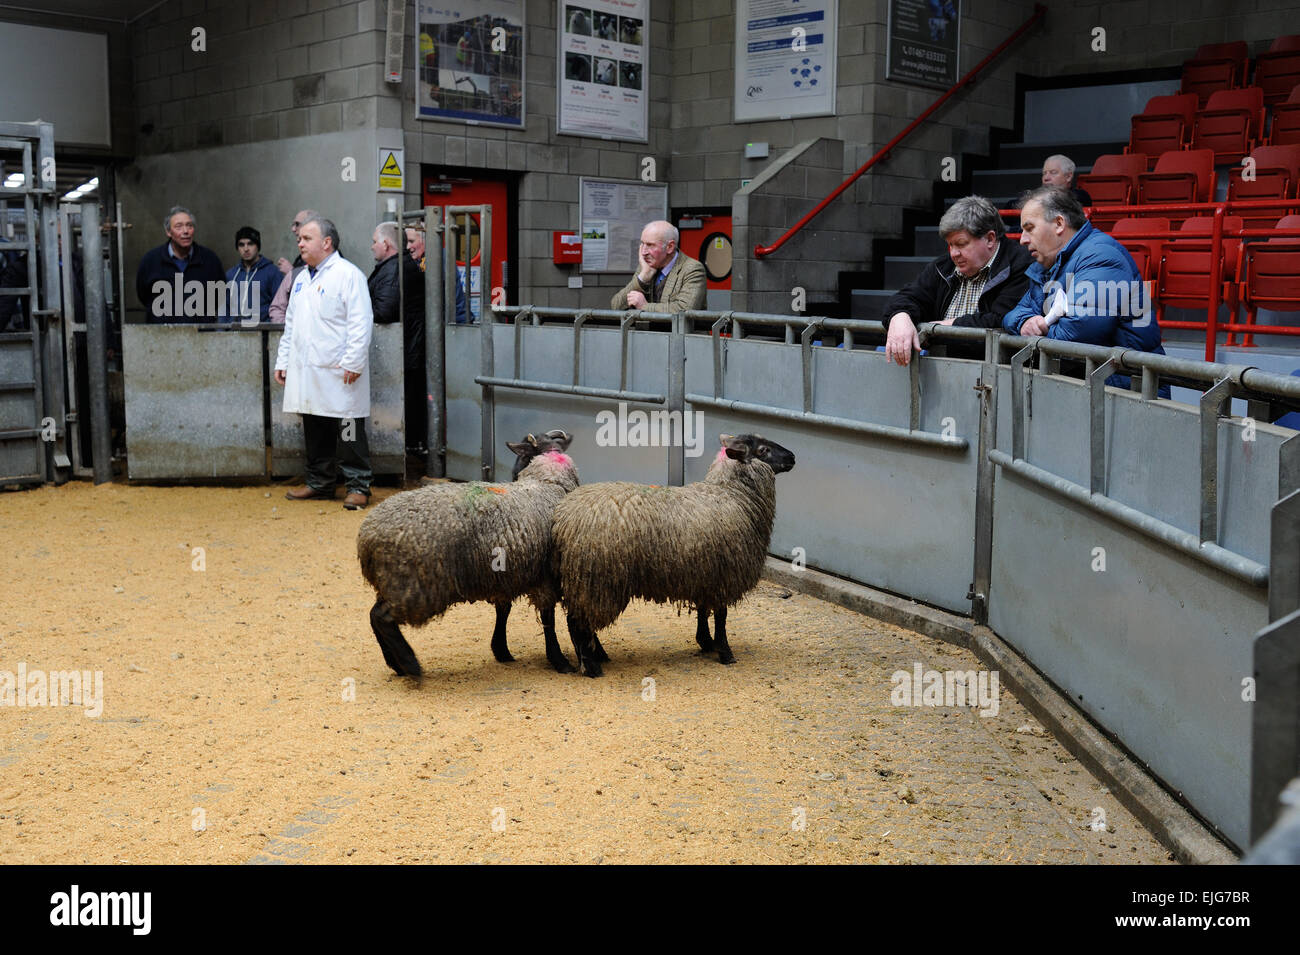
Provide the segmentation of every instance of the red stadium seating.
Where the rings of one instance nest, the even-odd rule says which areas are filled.
[[[1190,136],[1198,100],[1194,94],[1153,97],[1148,101],[1142,113],[1132,117],[1130,140],[1125,154],[1147,154],[1150,170],[1159,155],[1165,152],[1184,148]]]
[[[1266,104],[1271,106],[1285,101],[1290,92],[1300,81],[1300,34],[1275,38],[1267,53],[1260,54],[1256,59],[1255,84],[1263,89]]]
[[[1263,91],[1257,87],[1247,87],[1240,89],[1219,91],[1211,94],[1206,108],[1198,111],[1195,116],[1191,144],[1192,149],[1213,149],[1216,164],[1237,163],[1262,139],[1264,124],[1264,106]]]
[[[1140,204],[1167,203],[1209,202],[1214,194],[1216,175],[1214,168],[1214,153],[1210,149],[1176,152],[1166,152],[1158,158],[1154,172],[1140,174],[1138,178]]]
[[[1246,179],[1247,169],[1240,167],[1231,168],[1227,197],[1228,201],[1295,198],[1300,180],[1300,145],[1261,146],[1252,151],[1250,158],[1254,160],[1254,165],[1250,172],[1252,179]],[[1242,212],[1247,228],[1267,228],[1274,224],[1277,212]]]
[[[1118,217],[1098,207],[1109,205],[1124,205],[1136,202],[1137,192],[1137,176],[1148,169],[1148,159],[1143,153],[1127,154],[1108,154],[1097,157],[1090,173],[1077,178],[1079,186],[1090,194],[1093,202],[1091,221],[1098,228],[1108,231]]]
[[[1286,102],[1273,106],[1269,142],[1274,145],[1300,144],[1300,84],[1292,89]]]
[[[1155,265],[1159,262],[1163,239],[1122,239],[1125,234],[1135,232],[1170,232],[1170,221],[1164,217],[1139,218],[1127,217],[1118,220],[1110,231],[1111,235],[1119,241],[1132,256],[1144,281],[1154,279]]]
[[[1209,305],[1209,281],[1212,263],[1212,242],[1208,240],[1213,228],[1213,219],[1209,217],[1187,219],[1180,231],[1187,233],[1189,237],[1170,241],[1164,245],[1157,273],[1156,295],[1157,299],[1157,320],[1162,321],[1165,307],[1196,308],[1207,309]],[[1241,245],[1240,237],[1231,238],[1244,227],[1240,216],[1225,216],[1223,229],[1221,301],[1229,306],[1230,315],[1235,317],[1238,297],[1236,272]]]
[[[1242,266],[1241,296],[1247,312],[1246,323],[1254,325],[1260,307],[1276,311],[1300,311],[1300,238],[1280,237],[1248,244],[1245,248]],[[1276,223],[1278,229],[1300,230],[1300,215],[1287,215]],[[1245,344],[1249,345],[1251,336],[1247,335]]]
[[[1180,92],[1195,94],[1198,98],[1198,106],[1203,107],[1212,93],[1218,90],[1237,87],[1244,84],[1247,71],[1248,57],[1247,45],[1243,40],[1229,43],[1204,45],[1198,49],[1194,57],[1184,62]]]

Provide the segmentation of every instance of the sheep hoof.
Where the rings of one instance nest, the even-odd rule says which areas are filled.
[[[500,663],[511,663],[515,662],[515,659],[508,650],[501,650],[499,651],[494,649],[493,651],[496,661]]]
[[[610,662],[610,657],[600,643],[596,640],[594,647],[594,658],[599,662]]]
[[[600,677],[604,674],[599,662],[594,660],[590,660],[583,663],[583,674],[589,677],[594,678]]]
[[[570,673],[575,672],[575,667],[569,662],[567,658],[560,654],[557,658],[548,656],[548,660],[553,669],[558,673]]]
[[[707,654],[712,652],[715,648],[713,640],[710,638],[706,640],[697,638],[701,654]]]
[[[726,665],[734,664],[736,660],[734,653],[728,649],[719,650],[719,656],[718,658],[720,663]]]

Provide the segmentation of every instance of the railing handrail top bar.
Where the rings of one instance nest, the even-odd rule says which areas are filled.
[[[1049,355],[1100,362],[1113,358],[1125,372],[1135,372],[1146,368],[1173,376],[1197,380],[1212,384],[1226,378],[1231,379],[1242,388],[1258,394],[1274,394],[1280,397],[1300,398],[1300,378],[1261,370],[1252,366],[1186,359],[1117,347],[1056,340],[1048,338],[1015,336],[999,331],[999,347],[1007,349],[1035,344]],[[750,324],[781,326],[817,324],[829,329],[843,329],[880,334],[886,330],[883,322],[870,320],[735,312],[728,310],[691,310],[681,314],[690,319],[715,321],[725,316]],[[580,313],[593,317],[622,318],[630,313],[622,311],[516,305],[496,307],[498,313],[518,313],[526,311],[545,317],[574,319]],[[989,329],[945,326],[934,323],[921,323],[917,331],[932,339],[961,341],[982,340]],[[664,315],[659,320],[672,319],[672,315]]]
[[[1212,211],[1222,210],[1229,212],[1235,209],[1252,210],[1300,207],[1300,197],[1287,199],[1255,199],[1221,200],[1201,202],[1151,203],[1136,205],[1105,204],[1086,207],[1096,213],[1131,212]],[[1019,216],[1022,211],[1018,208],[1002,208],[997,211],[1004,217]]]

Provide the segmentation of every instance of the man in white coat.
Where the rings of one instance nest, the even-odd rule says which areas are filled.
[[[275,366],[275,380],[285,387],[283,411],[302,415],[306,452],[306,484],[288,491],[289,500],[333,499],[337,466],[348,484],[344,507],[353,511],[368,505],[372,475],[364,423],[370,409],[368,358],[373,326],[373,317],[365,274],[337,252],[339,237],[333,222],[316,216],[299,225],[298,247],[306,268],[292,278],[293,286]]]

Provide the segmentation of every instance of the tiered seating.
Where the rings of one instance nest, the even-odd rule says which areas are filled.
[[[1285,101],[1290,92],[1300,81],[1300,35],[1278,37],[1273,41],[1268,52],[1257,56],[1254,83],[1263,90],[1266,105],[1271,106]]]
[[[1260,307],[1276,311],[1300,311],[1300,238],[1275,237],[1263,242],[1256,242],[1246,245],[1242,268],[1241,296],[1247,312],[1247,323],[1254,325]],[[1275,223],[1278,229],[1300,230],[1300,215],[1287,215]],[[1248,335],[1246,345],[1251,343]]]
[[[1161,217],[1139,218],[1128,217],[1117,220],[1110,232],[1132,256],[1144,282],[1155,278],[1156,264],[1160,262],[1160,253],[1164,239],[1125,239],[1120,237],[1131,233],[1170,232],[1169,218]]]
[[[1097,158],[1090,173],[1078,177],[1079,187],[1090,193],[1093,203],[1092,222],[1098,228],[1105,230],[1114,224],[1116,217],[1099,207],[1107,205],[1128,205],[1137,201],[1137,176],[1148,169],[1148,160],[1144,153],[1126,154],[1104,154]]]
[[[1214,220],[1210,217],[1196,217],[1185,221],[1180,231],[1189,237],[1170,241],[1164,245],[1157,274],[1157,320],[1163,320],[1165,307],[1208,309],[1209,305],[1213,249],[1210,239]],[[1230,314],[1235,315],[1238,297],[1237,292],[1236,272],[1242,240],[1235,235],[1244,227],[1240,216],[1225,216],[1223,227],[1221,301],[1229,306]]]
[[[1219,91],[1211,94],[1206,107],[1195,114],[1191,145],[1192,149],[1211,149],[1214,153],[1214,161],[1219,164],[1238,163],[1263,137],[1265,111],[1263,90],[1257,87],[1248,87],[1240,89]]]
[[[1154,172],[1140,174],[1138,178],[1139,204],[1207,202],[1213,199],[1216,179],[1213,150],[1208,149],[1177,152],[1167,152],[1159,157]],[[1184,217],[1180,214],[1172,214],[1171,219],[1178,222]]]
[[[1157,96],[1150,99],[1141,114],[1132,117],[1130,138],[1126,154],[1144,154],[1148,156],[1148,169],[1152,168],[1161,153],[1183,149],[1189,141],[1198,101],[1195,94]]]
[[[1251,152],[1250,158],[1254,161],[1252,170],[1236,166],[1229,171],[1228,201],[1296,198],[1300,180],[1300,145],[1259,146]],[[1268,228],[1276,221],[1276,212],[1263,211],[1258,213],[1242,212],[1247,228]]]
[[[1274,145],[1289,145],[1300,144],[1300,84],[1292,89],[1285,103],[1275,105],[1272,110],[1272,118],[1269,137],[1270,143]]]
[[[1204,45],[1198,49],[1194,57],[1184,62],[1180,92],[1184,94],[1195,94],[1198,98],[1198,107],[1204,107],[1213,92],[1243,86],[1247,75],[1248,55],[1247,44],[1242,40],[1229,43]]]

